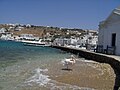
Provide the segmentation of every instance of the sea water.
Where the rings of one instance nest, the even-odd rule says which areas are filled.
[[[91,88],[83,87],[79,87],[75,85],[72,85],[59,82],[51,79],[50,74],[50,72],[48,76],[49,68],[51,66],[55,68],[54,66],[55,62],[58,63],[60,63],[62,59],[63,59],[70,56],[72,54],[63,52],[60,50],[49,47],[42,47],[28,46],[24,46],[24,44],[19,42],[9,41],[0,41],[0,90],[94,90]],[[61,69],[60,67],[59,69]]]

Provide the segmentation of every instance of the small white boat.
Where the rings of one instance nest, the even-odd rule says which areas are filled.
[[[51,46],[48,44],[40,44],[36,43],[38,44],[34,43],[24,43],[25,46]]]
[[[23,42],[25,46],[50,46],[50,44],[46,44],[45,42],[41,42],[41,40],[37,41],[30,41],[24,40],[21,42]]]

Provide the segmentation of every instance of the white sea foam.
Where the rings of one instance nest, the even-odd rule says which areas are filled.
[[[47,69],[42,69],[38,68],[35,70],[35,74],[31,77],[28,79],[27,79],[25,83],[29,84],[30,85],[32,84],[30,83],[35,83],[40,85],[41,86],[45,86],[50,80],[48,75],[43,75],[42,72],[45,72],[49,70]]]
[[[67,89],[74,90],[95,90],[91,88],[81,87],[80,87],[73,85],[67,84],[58,82],[54,80],[51,80],[48,75],[43,75],[43,71],[44,72],[48,71],[48,69],[42,69],[39,68],[35,69],[34,73],[35,72],[33,76],[26,80],[25,83],[29,86],[33,86],[34,84],[38,84],[39,86],[43,86],[50,89],[51,90],[69,90]]]

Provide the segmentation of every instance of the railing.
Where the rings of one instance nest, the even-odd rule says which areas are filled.
[[[114,46],[115,47],[111,46],[113,47],[107,45],[107,54],[110,54],[114,55],[115,53],[115,51],[116,47]]]
[[[114,46],[115,47],[111,46],[108,46],[108,44],[105,50],[103,47],[103,45],[97,45],[97,47],[94,51],[98,53],[102,53],[114,55],[115,53],[116,47]]]
[[[103,53],[104,49],[103,50],[103,45],[97,45],[96,50],[94,50],[98,53]]]

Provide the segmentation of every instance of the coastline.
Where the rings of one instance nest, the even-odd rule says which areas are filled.
[[[73,85],[73,86],[75,85],[79,87],[87,87],[97,90],[112,90],[114,85],[114,79],[115,75],[113,69],[109,66],[111,65],[106,64],[102,64],[94,62],[87,62],[77,61],[77,62],[72,68],[71,66],[72,70],[73,71],[62,70],[62,68],[65,68],[59,63],[56,64],[54,63],[53,62],[54,66],[49,68],[48,76],[49,74],[50,76],[50,78],[56,81],[61,83]]]
[[[113,55],[109,55],[98,53],[93,52],[86,50],[78,49],[74,48],[70,48],[62,46],[51,46],[54,48],[60,49],[64,51],[72,53],[85,58],[90,60],[98,62],[104,64],[105,63],[110,65],[114,71],[115,75],[115,79],[114,88],[115,90],[120,88],[120,57],[118,56]]]
[[[16,87],[19,90],[30,90],[28,89],[35,90],[40,90],[40,89],[44,90],[48,90],[52,88],[55,88],[59,89],[62,87],[64,87],[65,88],[61,90],[72,90],[76,88],[77,90],[85,90],[87,89],[85,88],[90,88],[86,90],[89,90],[112,90],[114,83],[114,74],[112,69],[109,65],[97,63],[92,61],[92,62],[88,60],[81,58],[77,58],[79,59],[73,67],[69,67],[73,69],[72,71],[63,70],[61,69],[65,68],[61,63],[61,59],[64,57],[68,56],[71,54],[64,55],[64,52],[63,54],[58,51],[52,52],[54,50],[52,49],[47,50],[49,49],[42,48],[38,50],[38,48],[25,47],[18,49],[19,44],[18,46],[13,48],[12,50],[16,49],[19,50],[13,53],[19,52],[17,55],[18,57],[20,53],[20,55],[21,56],[17,58],[21,61],[12,66],[6,67],[1,74],[1,86],[5,85],[3,86],[6,88],[2,90],[7,90],[7,88],[11,87],[11,89],[9,90],[17,90],[12,88]],[[38,85],[41,83],[44,83],[44,78],[45,80],[45,81],[50,79],[50,82],[49,82],[43,86]],[[43,52],[44,50],[46,54],[46,49],[47,51],[47,58],[45,54],[45,56],[43,56]],[[44,69],[48,69],[48,71],[44,73]],[[11,48],[17,44],[15,43],[13,44],[16,44],[12,46],[10,45],[9,45]],[[8,45],[6,42],[5,46],[7,46]],[[82,89],[78,89],[79,88],[84,88]],[[25,59],[22,61],[20,60]],[[21,53],[22,50],[23,53]],[[23,54],[26,53],[26,55]],[[27,56],[28,53],[28,58]],[[24,57],[26,58],[21,58]],[[39,71],[42,70],[41,72]],[[29,83],[24,83],[27,82]],[[52,89],[55,90],[57,89]],[[40,52],[41,50],[41,54]],[[56,53],[56,57],[55,55]],[[37,72],[36,70],[37,68]],[[4,84],[3,82],[4,80]]]

